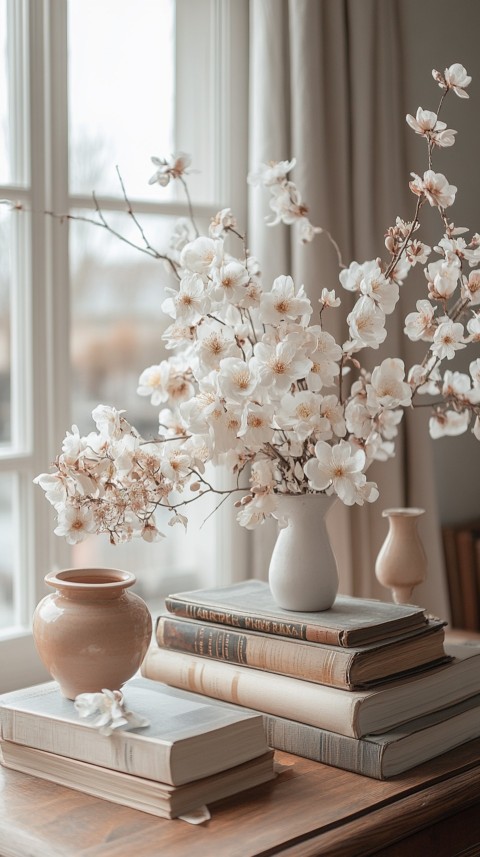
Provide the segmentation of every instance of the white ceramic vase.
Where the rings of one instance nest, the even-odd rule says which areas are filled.
[[[278,500],[278,511],[288,519],[288,526],[280,529],[270,562],[269,573],[269,585],[275,602],[283,609],[302,612],[310,612],[326,610],[332,606],[336,597],[339,583],[336,560],[332,550],[326,526],[325,517],[337,498],[319,494],[307,494],[303,495],[279,495]]]
[[[416,586],[423,582],[426,576],[427,558],[417,528],[418,519],[423,515],[425,510],[418,508],[407,507],[387,509],[382,512],[383,517],[387,517],[389,522],[389,530],[376,560],[375,571],[376,576],[380,583],[391,590],[394,602],[399,603],[412,603],[413,591]]]

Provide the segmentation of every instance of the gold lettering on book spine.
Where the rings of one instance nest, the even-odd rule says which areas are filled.
[[[234,614],[226,611],[219,611],[205,606],[184,603],[181,612],[188,618],[226,625],[237,628],[242,628],[285,637],[300,639],[307,639],[307,625],[298,623],[289,623],[256,616]],[[319,641],[324,638],[321,634]]]

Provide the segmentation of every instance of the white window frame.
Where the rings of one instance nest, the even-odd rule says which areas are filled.
[[[44,211],[65,212],[70,208],[91,208],[91,197],[68,194],[67,28],[67,0],[8,0],[18,36],[16,77],[28,80],[28,111],[14,115],[16,135],[28,139],[30,153],[30,188],[1,185],[0,195],[19,203],[31,212],[30,252],[17,254],[25,269],[13,272],[22,289],[12,289],[12,322],[16,335],[18,360],[12,359],[12,386],[23,392],[13,421],[24,428],[21,449],[0,453],[0,473],[13,470],[19,474],[18,525],[19,612],[17,625],[0,634],[0,693],[49,678],[35,653],[31,631],[31,619],[35,605],[46,593],[43,577],[49,570],[70,565],[70,548],[53,534],[53,513],[41,490],[32,485],[33,476],[44,471],[55,458],[69,424],[69,286],[68,230],[57,220],[46,217]],[[177,130],[182,133],[189,121],[197,130],[205,119],[187,67],[193,39],[208,38],[209,52],[210,101],[214,106],[212,118],[214,141],[210,166],[217,205],[196,207],[198,216],[211,216],[217,209],[229,204],[235,211],[240,223],[247,223],[247,196],[245,182],[247,172],[248,34],[248,0],[177,0],[178,32],[176,70],[177,104],[182,102],[182,111],[176,115]],[[249,535],[238,527],[225,505],[217,514],[216,580],[220,583],[248,577]],[[132,200],[137,214],[185,215],[185,206],[178,202],[149,202]],[[104,210],[124,210],[124,202],[118,198],[101,197],[99,201]],[[18,229],[27,229],[27,219],[18,214]],[[192,27],[192,12],[199,17]],[[202,16],[200,6],[209,13]]]

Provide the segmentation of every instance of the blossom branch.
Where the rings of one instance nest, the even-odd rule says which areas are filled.
[[[369,461],[392,458],[403,410],[419,405],[417,395],[432,394],[429,430],[432,438],[471,430],[480,441],[480,358],[471,361],[468,374],[439,369],[459,351],[480,339],[480,235],[475,234],[469,244],[460,237],[465,230],[447,221],[446,209],[453,204],[457,189],[432,168],[433,146],[452,146],[457,134],[437,118],[448,90],[464,98],[470,79],[462,65],[454,64],[435,78],[444,91],[436,114],[419,108],[406,122],[427,141],[428,169],[420,176],[413,173],[410,188],[417,198],[412,222],[397,221],[384,235],[390,262],[376,259],[344,267],[338,247],[326,230],[312,226],[296,185],[286,178],[295,161],[263,164],[255,180],[269,189],[274,223],[295,224],[302,243],[324,231],[337,249],[340,285],[357,298],[346,318],[350,339],[341,346],[323,326],[324,309],[341,305],[334,290],[322,289],[319,314],[313,322],[314,308],[303,286],[297,287],[291,276],[278,276],[272,284],[264,284],[230,209],[222,209],[211,221],[207,236],[199,235],[185,179],[190,159],[181,154],[152,159],[157,169],[150,182],[164,185],[179,179],[186,190],[192,227],[179,226],[174,235],[174,269],[180,282],[161,306],[173,321],[162,337],[175,354],[142,371],[136,392],[161,408],[158,424],[165,434],[146,441],[115,409],[100,405],[92,412],[98,431],[82,438],[75,426],[68,432],[53,472],[36,478],[58,514],[56,533],[74,544],[91,532],[106,532],[114,544],[138,536],[150,542],[162,536],[155,521],[160,508],[173,513],[169,525],[188,522],[178,510],[210,492],[220,498],[211,515],[236,491],[244,494],[235,504],[239,524],[251,529],[277,513],[278,494],[335,493],[345,505],[372,503],[378,496],[378,487],[365,476]],[[377,349],[387,336],[386,317],[394,311],[402,282],[414,265],[424,265],[429,293],[405,319],[405,333],[411,340],[429,343],[422,363],[407,370],[402,359],[389,356],[368,372],[356,355],[365,348]],[[414,238],[424,203],[437,208],[444,229],[435,251],[440,258],[426,264],[432,249]],[[94,195],[96,218],[78,218],[99,225],[132,246],[158,258],[130,204],[119,173],[127,211],[144,243],[138,245],[111,229]],[[225,463],[235,477],[236,488],[219,489],[203,475],[207,462]],[[243,242],[243,259],[227,253],[225,238],[230,231]],[[239,483],[248,464],[251,484],[244,488]],[[464,275],[466,264],[475,269]],[[347,376],[350,363],[356,371]]]

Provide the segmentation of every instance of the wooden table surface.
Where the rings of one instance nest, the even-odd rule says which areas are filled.
[[[480,841],[480,743],[478,739],[389,781],[377,781],[286,754],[277,752],[276,757],[284,768],[274,781],[212,805],[210,821],[197,826],[178,820],[168,821],[105,801],[17,772],[0,768],[0,857],[176,857],[265,857],[280,854],[284,857],[311,857],[316,854],[331,857],[358,857],[375,853],[397,857],[433,854],[437,857],[480,854],[480,847],[469,850]]]

